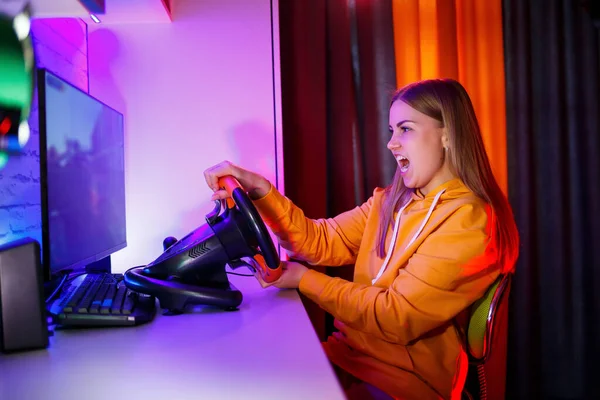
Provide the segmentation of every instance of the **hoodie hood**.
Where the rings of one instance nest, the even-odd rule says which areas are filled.
[[[444,191],[443,195],[440,198],[441,201],[449,200],[461,197],[472,192],[467,187],[459,178],[455,178],[444,183],[440,185],[434,189],[426,195],[424,195],[417,189],[412,192],[412,201],[429,200],[433,200],[440,191]]]

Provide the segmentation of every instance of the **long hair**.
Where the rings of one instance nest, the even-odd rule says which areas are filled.
[[[451,79],[433,79],[412,83],[398,90],[391,99],[391,104],[398,100],[402,101],[418,111],[440,122],[447,132],[449,144],[447,155],[451,169],[466,186],[476,195],[488,203],[495,214],[495,229],[500,260],[505,273],[512,269],[518,256],[519,239],[516,225],[509,202],[499,186],[493,174],[484,145],[476,115],[469,95],[460,83]],[[388,230],[392,223],[394,211],[409,201],[413,189],[405,187],[398,167],[393,180],[385,190],[380,221],[377,253],[382,259],[385,255],[385,241]]]

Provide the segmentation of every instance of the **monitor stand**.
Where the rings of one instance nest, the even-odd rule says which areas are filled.
[[[99,260],[86,265],[85,270],[88,273],[111,273],[111,259],[110,255],[107,256]]]

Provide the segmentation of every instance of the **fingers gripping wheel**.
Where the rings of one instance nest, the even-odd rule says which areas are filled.
[[[218,182],[220,188],[225,189],[230,197],[227,201],[227,206],[230,208],[237,206],[238,210],[243,214],[251,230],[255,233],[260,250],[260,252],[253,257],[259,267],[258,271],[261,277],[265,282],[270,283],[276,281],[282,275],[282,268],[280,260],[270,235],[261,217],[250,199],[237,180],[232,176],[226,176],[220,178]]]

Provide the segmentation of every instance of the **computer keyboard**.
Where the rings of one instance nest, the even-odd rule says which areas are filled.
[[[125,287],[122,274],[96,273],[86,273],[66,282],[59,297],[53,302],[50,308],[50,313],[55,317],[57,325],[64,326],[125,326],[138,325],[152,320],[156,312],[155,297],[133,291]]]

